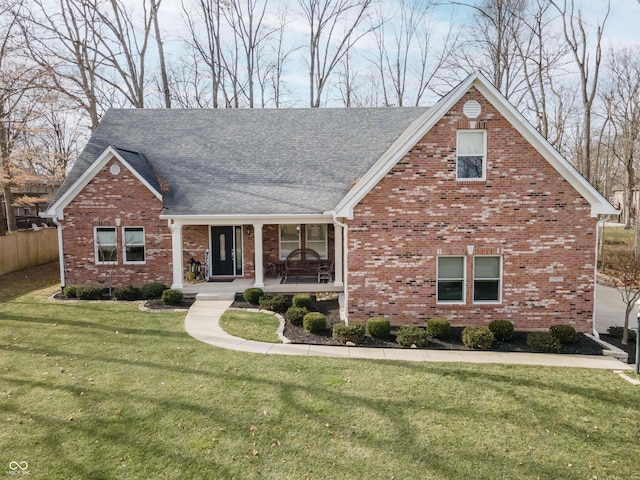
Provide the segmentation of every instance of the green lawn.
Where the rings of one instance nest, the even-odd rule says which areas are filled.
[[[0,304],[0,477],[19,478],[15,462],[28,462],[29,479],[409,479],[637,479],[640,453],[640,389],[607,371],[512,366],[369,361],[248,354],[219,349],[192,339],[183,330],[184,313],[139,313],[134,305],[106,303],[49,303],[45,299],[52,289],[28,292],[30,283],[24,285],[25,296],[6,295]]]
[[[281,343],[276,332],[279,325],[279,321],[274,315],[261,312],[250,312],[242,310],[235,310],[229,309],[220,318],[219,324],[223,330],[231,335],[249,340],[273,343]]]

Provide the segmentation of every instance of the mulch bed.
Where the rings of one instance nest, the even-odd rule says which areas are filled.
[[[163,303],[161,299],[150,299],[145,302],[144,306],[152,310],[165,310],[184,309],[188,309],[192,306],[195,301],[195,297],[184,297],[182,301],[178,304],[172,305],[167,305]]]
[[[600,338],[604,341],[628,353],[628,364],[635,364],[636,350],[636,345],[635,341],[629,340],[628,345],[623,345],[620,338],[607,334],[600,334]]]
[[[301,327],[285,322],[284,336],[289,339],[292,343],[320,345],[344,345],[332,338],[332,328],[334,324],[342,323],[339,314],[339,307],[337,299],[319,301],[312,295],[313,302],[310,311],[317,311],[326,315],[328,328],[323,334],[313,334],[306,331]],[[560,354],[602,355],[602,346],[579,332],[577,341],[573,345],[563,346]],[[451,338],[445,341],[441,340],[431,340],[425,348],[441,350],[473,350],[463,345],[461,338],[461,334],[463,327],[452,327],[452,333]],[[490,351],[511,352],[533,352],[526,344],[527,332],[516,331],[513,340],[509,342],[495,342]],[[357,346],[368,347],[393,348],[405,348],[394,341],[398,328],[392,326],[391,339],[385,340],[376,339],[366,336],[364,342]],[[246,302],[239,293],[231,307],[238,308],[258,308]],[[284,295],[287,300],[287,305],[291,304],[292,295]]]
[[[195,301],[195,297],[184,297],[181,303],[174,305],[167,305],[163,303],[161,299],[150,299],[145,301],[144,306],[152,310],[164,310],[189,309]],[[70,298],[66,297],[60,293],[56,293],[53,298],[62,301],[80,301],[76,298]],[[104,295],[99,299],[102,301],[109,301],[114,300],[109,295]],[[131,300],[137,302],[141,300]]]

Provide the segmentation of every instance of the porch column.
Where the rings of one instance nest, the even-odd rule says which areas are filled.
[[[254,286],[260,288],[264,287],[263,253],[263,237],[262,232],[263,224],[253,224],[254,232],[254,242],[255,258],[254,263],[255,277]]]
[[[343,279],[343,227],[334,223],[334,235],[335,251],[334,274],[335,272],[334,286],[338,286],[340,287],[344,286]]]
[[[173,282],[171,288],[174,289],[179,289],[183,288],[183,279],[184,275],[183,270],[183,247],[182,228],[182,224],[177,224],[175,222],[170,223],[170,227],[172,235],[172,254],[173,276]]]

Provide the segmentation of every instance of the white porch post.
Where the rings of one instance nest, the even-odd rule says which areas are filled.
[[[255,259],[254,264],[255,274],[255,278],[254,287],[264,287],[263,253],[263,236],[262,234],[263,224],[253,224],[254,232],[254,241]]]
[[[334,286],[338,286],[340,287],[344,286],[343,279],[343,227],[334,223],[334,229],[335,257],[335,273]]]
[[[171,287],[173,289],[179,289],[183,288],[183,279],[184,275],[183,270],[183,247],[182,228],[182,224],[176,224],[175,221],[169,224],[172,235],[172,254],[173,276],[173,283]]]

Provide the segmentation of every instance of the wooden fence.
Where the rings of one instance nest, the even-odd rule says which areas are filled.
[[[38,231],[21,231],[8,235],[0,236],[0,275],[57,260],[59,256],[57,230],[56,228],[44,228]]]

